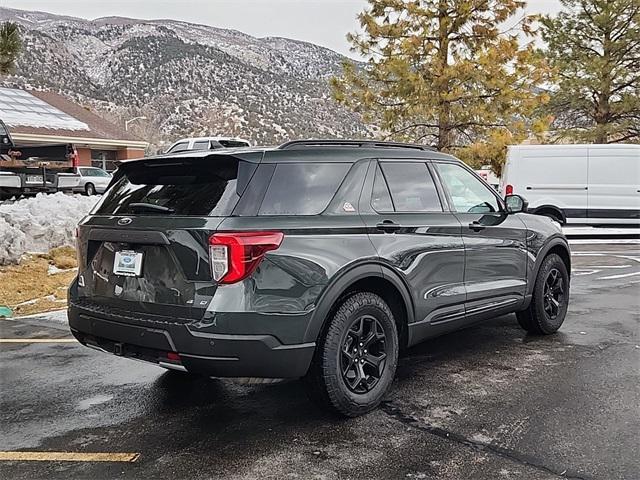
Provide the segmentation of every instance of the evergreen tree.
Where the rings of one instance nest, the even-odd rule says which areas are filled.
[[[367,60],[362,68],[350,63],[344,65],[343,76],[332,80],[334,96],[339,101],[362,113],[366,121],[378,124],[387,137],[430,144],[442,151],[457,153],[472,164],[490,163],[496,172],[500,172],[507,144],[521,142],[533,130],[544,129],[545,121],[529,120],[536,108],[549,99],[539,86],[550,78],[550,70],[531,41],[521,46],[521,36],[533,38],[533,18],[523,14],[524,0],[369,0],[369,7],[359,15],[362,32],[348,35],[354,50]]]
[[[15,62],[21,48],[21,42],[17,24],[10,22],[6,22],[0,25],[0,75],[6,75],[12,72],[15,66]]]
[[[550,62],[558,72],[558,84],[547,109],[555,118],[553,125],[559,136],[573,140],[598,143],[640,142],[640,0],[560,0],[566,10],[554,18],[547,17],[543,19],[542,35],[548,46],[547,54]]]

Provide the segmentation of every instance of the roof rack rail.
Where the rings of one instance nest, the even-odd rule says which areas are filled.
[[[434,148],[426,145],[407,143],[370,140],[353,140],[331,139],[305,139],[303,140],[295,140],[287,142],[279,146],[278,149],[284,150],[299,147],[332,146],[363,147],[366,148],[404,148],[421,150],[426,151],[434,151]]]

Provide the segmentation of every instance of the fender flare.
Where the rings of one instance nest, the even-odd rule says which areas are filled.
[[[532,295],[538,273],[544,259],[553,247],[560,246],[565,250],[569,259],[569,280],[571,277],[571,251],[567,240],[562,236],[558,235],[553,237],[541,248],[536,257],[534,265],[527,288],[527,295]]]
[[[567,220],[566,215],[563,209],[554,205],[549,204],[545,204],[534,208],[530,213],[537,214],[539,215],[539,212],[545,210],[550,210],[554,211],[558,213],[563,224],[566,224]]]
[[[397,273],[385,265],[376,262],[376,263],[361,264],[340,273],[335,276],[323,291],[318,300],[313,314],[305,332],[304,343],[316,342],[321,331],[324,326],[330,312],[336,302],[350,286],[362,279],[372,277],[376,277],[388,281],[393,284],[400,293],[403,299],[407,313],[407,324],[413,323],[414,313],[414,306],[407,286]]]

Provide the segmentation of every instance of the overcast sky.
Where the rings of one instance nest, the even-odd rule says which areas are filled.
[[[0,6],[30,10],[36,10],[92,19],[105,16],[122,16],[146,19],[170,18],[220,27],[236,29],[254,36],[279,36],[312,42],[352,56],[344,34],[358,28],[356,16],[367,3],[363,0],[162,0],[0,0]],[[556,13],[560,8],[560,0],[530,0],[528,8],[529,13]]]

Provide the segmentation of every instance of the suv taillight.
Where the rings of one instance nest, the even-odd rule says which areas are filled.
[[[505,188],[505,195],[512,195],[513,193],[513,186],[511,184],[507,184]]]
[[[219,283],[226,284],[234,283],[245,279],[256,269],[266,252],[276,250],[282,242],[284,235],[280,232],[262,232],[235,232],[215,233],[209,239],[209,257],[213,279]]]

